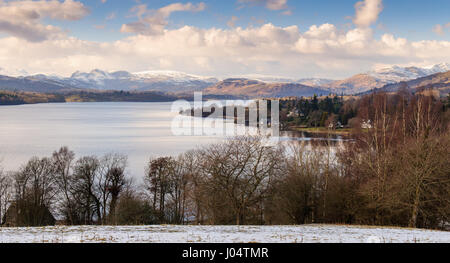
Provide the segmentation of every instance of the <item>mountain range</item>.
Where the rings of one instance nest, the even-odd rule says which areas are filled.
[[[355,75],[349,78],[341,80],[336,80],[320,78],[314,78],[298,79],[274,76],[260,75],[243,75],[236,78],[223,79],[212,77],[199,76],[175,71],[148,71],[133,73],[125,71],[108,72],[97,69],[90,72],[75,72],[69,77],[50,76],[41,74],[37,75],[17,77],[4,76],[0,75],[0,90],[12,90],[42,92],[61,92],[87,90],[112,90],[135,91],[157,91],[172,94],[188,94],[194,91],[203,91],[208,95],[234,96],[250,98],[259,97],[309,96],[315,94],[326,94],[330,93],[345,94],[357,94],[385,87],[390,90],[398,88],[401,82],[418,81],[410,83],[409,87],[416,87],[423,83],[430,83],[444,91],[449,83],[440,83],[446,79],[439,75],[433,80],[419,80],[436,74],[450,71],[450,66],[447,62],[427,67],[405,67],[395,66],[383,68]]]
[[[331,91],[337,93],[352,94],[364,92],[374,89],[381,88],[387,85],[403,81],[407,81],[428,76],[433,74],[445,72],[450,70],[450,64],[445,63],[444,63],[422,68],[418,67],[405,67],[393,66],[367,72],[368,73],[358,74],[347,79],[334,81],[327,85],[323,85],[322,88],[327,88]]]
[[[438,73],[431,75],[408,81],[404,81],[392,84],[387,85],[380,89],[387,91],[396,91],[402,88],[410,89],[431,88],[438,91],[442,94],[446,94],[450,93],[450,71],[446,71],[448,72]]]
[[[111,72],[110,73],[97,69],[87,73],[76,71],[70,78],[50,77],[51,80],[66,85],[83,89],[104,90],[144,91],[156,91],[177,93],[178,92],[185,92],[200,91],[218,82],[218,79],[214,78],[198,76],[174,71],[150,71],[131,73],[124,71]],[[38,76],[43,80],[50,79],[44,75]]]
[[[238,78],[234,79],[226,79],[204,90],[204,93],[211,95],[231,95],[237,97],[245,98],[266,97],[279,97],[302,96],[312,96],[315,94],[326,94],[330,93],[326,90],[315,87],[308,86],[297,83],[268,83],[255,80],[243,79]]]

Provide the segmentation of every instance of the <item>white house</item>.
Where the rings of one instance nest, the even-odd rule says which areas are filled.
[[[368,121],[363,120],[361,126],[362,129],[372,129],[373,127],[372,122],[371,124],[371,120],[366,120]]]

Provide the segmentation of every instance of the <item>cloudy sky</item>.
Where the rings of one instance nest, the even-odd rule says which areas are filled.
[[[148,70],[176,70],[193,74],[224,77],[248,74],[261,74],[300,78],[311,77],[341,78],[387,65],[412,65],[423,66],[450,61],[450,1],[446,0],[270,0],[205,0],[201,1],[127,0],[35,0],[12,1],[0,0],[0,74],[18,75],[43,73],[67,76],[78,70],[86,72],[96,68],[109,71],[124,70],[133,72]]]

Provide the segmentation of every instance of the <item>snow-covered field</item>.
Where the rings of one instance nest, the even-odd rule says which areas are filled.
[[[281,226],[167,226],[85,226],[63,227],[27,228],[0,228],[0,243],[124,243],[219,243],[375,243],[379,242],[384,243],[446,243],[450,242],[450,232],[445,232],[411,229],[368,227],[324,225]]]

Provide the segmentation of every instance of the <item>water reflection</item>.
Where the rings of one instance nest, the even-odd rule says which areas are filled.
[[[330,134],[315,133],[302,131],[285,131],[281,132],[282,139],[280,140],[285,141],[290,141],[297,142],[313,146],[322,146],[339,147],[343,146],[347,142],[351,142],[352,140],[350,136],[330,133]]]
[[[113,152],[125,154],[129,156],[129,173],[133,176],[139,178],[144,174],[145,163],[152,157],[177,155],[204,145],[224,141],[224,136],[173,136],[171,129],[172,120],[178,113],[171,112],[171,103],[65,103],[63,104],[47,104],[12,106],[6,106],[0,107],[0,159],[5,170],[16,170],[33,156],[49,156],[62,146],[67,146],[76,153],[78,157],[86,155],[101,155]],[[301,132],[282,132],[281,142],[290,141],[313,144],[322,144],[329,143],[336,147],[346,139],[342,136],[336,134],[329,137],[324,135]]]
[[[220,141],[224,138],[216,136],[203,136],[199,137],[191,136],[174,136],[171,131],[171,124],[173,119],[177,114],[170,111],[171,103],[67,103],[63,104],[47,104],[12,106],[0,107],[0,159],[5,170],[16,170],[32,156],[42,157],[51,155],[53,151],[58,149],[62,146],[67,146],[76,153],[78,157],[86,155],[101,155],[113,152],[126,154],[129,158],[129,173],[133,176],[139,178],[144,174],[145,163],[152,157],[176,155],[200,146]]]

